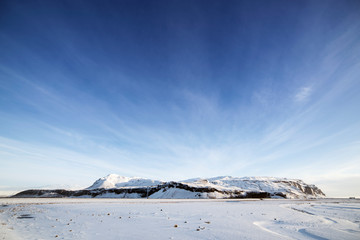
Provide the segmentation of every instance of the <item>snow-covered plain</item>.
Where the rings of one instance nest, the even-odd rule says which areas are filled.
[[[3,198],[0,201],[0,239],[144,239],[360,239],[360,201],[356,199],[279,200],[271,199],[262,200],[210,199],[195,200],[161,199],[34,199]]]

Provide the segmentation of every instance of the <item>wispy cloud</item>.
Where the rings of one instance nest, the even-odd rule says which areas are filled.
[[[309,86],[307,87],[303,87],[298,90],[294,97],[295,102],[304,102],[308,100],[311,95],[313,91],[313,88]]]

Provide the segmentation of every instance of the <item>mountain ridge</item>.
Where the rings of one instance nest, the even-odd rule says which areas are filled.
[[[196,178],[179,181],[163,181],[137,177],[125,177],[114,174],[110,174],[105,177],[100,178],[94,182],[91,186],[82,190],[73,190],[75,191],[61,189],[49,190],[27,190],[14,195],[14,197],[88,197],[111,198],[182,198],[186,199],[197,198],[283,198],[299,199],[318,198],[325,197],[324,193],[314,185],[306,183],[299,179],[294,179],[270,177],[240,177],[222,176],[210,178]]]

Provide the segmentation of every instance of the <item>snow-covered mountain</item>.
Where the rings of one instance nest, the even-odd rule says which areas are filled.
[[[148,179],[137,177],[128,177],[120,176],[116,174],[110,174],[105,177],[103,177],[95,181],[94,184],[87,188],[88,190],[95,189],[103,188],[106,189],[114,188],[133,187],[144,187],[155,186],[164,183],[164,182],[156,180]]]
[[[89,197],[112,198],[173,198],[182,199],[205,198],[297,198],[302,199],[324,197],[325,195],[321,190],[314,185],[305,184],[302,180],[294,179],[267,177],[237,177],[225,176],[206,179],[196,178],[177,182],[173,181],[167,182],[136,177],[125,177],[114,174],[111,174],[97,180],[89,187],[85,189],[74,191],[58,189],[54,190],[29,190],[18,193],[13,197]]]

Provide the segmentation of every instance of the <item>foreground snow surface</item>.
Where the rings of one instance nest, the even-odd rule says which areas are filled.
[[[16,199],[2,198],[0,202],[0,239],[135,239],[360,239],[360,201],[344,199],[292,200],[235,200],[231,199],[223,200],[207,200],[125,199]]]

